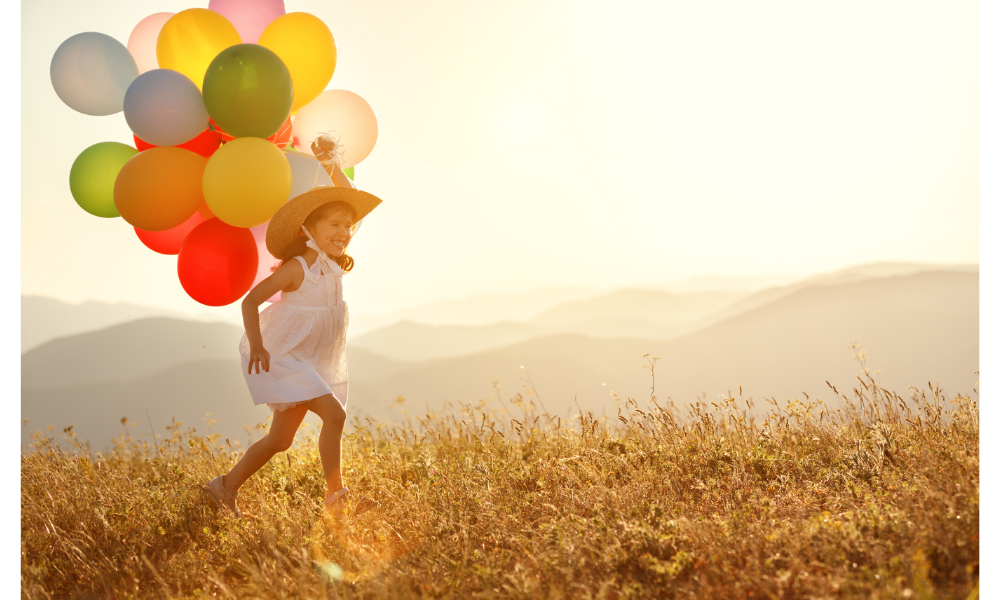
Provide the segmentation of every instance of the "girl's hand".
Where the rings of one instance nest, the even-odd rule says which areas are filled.
[[[328,134],[318,134],[311,146],[314,155],[330,176],[335,186],[358,189],[351,179],[344,173],[342,168],[343,152],[342,147],[336,139]]]
[[[339,160],[342,151],[337,140],[330,135],[320,133],[311,144],[311,149],[315,157],[321,162],[334,161],[334,166],[339,167]]]
[[[270,354],[261,346],[252,346],[249,351],[248,374],[252,374],[256,371],[258,375],[261,371],[262,368],[264,372],[269,372],[269,366]]]

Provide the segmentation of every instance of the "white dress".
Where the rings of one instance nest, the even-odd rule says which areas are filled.
[[[248,374],[249,344],[245,333],[239,345],[243,373],[255,405],[266,404],[272,411],[283,410],[327,394],[332,394],[346,409],[348,393],[348,375],[346,357],[346,332],[348,324],[348,309],[343,299],[342,286],[343,270],[321,250],[311,268],[300,255],[295,257],[302,265],[304,278],[299,288],[292,292],[283,292],[280,300],[259,313],[263,347],[270,355],[270,371]]]

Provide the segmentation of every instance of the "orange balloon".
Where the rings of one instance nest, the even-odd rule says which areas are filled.
[[[154,147],[137,154],[123,166],[116,179],[113,193],[115,206],[124,220],[135,227],[147,231],[164,231],[179,226],[194,214],[204,202],[202,190],[202,178],[207,159],[191,151],[175,147]]]

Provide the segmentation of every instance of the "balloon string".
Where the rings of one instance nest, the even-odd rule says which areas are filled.
[[[321,166],[317,166],[316,169],[313,182],[312,187],[316,187],[318,184],[318,179],[319,173]]]

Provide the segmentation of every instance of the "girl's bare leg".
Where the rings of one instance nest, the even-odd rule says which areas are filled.
[[[322,419],[323,423],[319,438],[319,450],[327,485],[327,495],[340,490],[343,486],[341,467],[341,440],[346,417],[346,410],[333,395],[325,395],[310,401],[305,405]]]
[[[234,493],[252,475],[269,461],[275,454],[286,450],[292,445],[296,432],[308,409],[305,403],[291,408],[274,412],[271,426],[268,433],[262,438],[251,445],[233,468],[223,476],[222,485]]]

